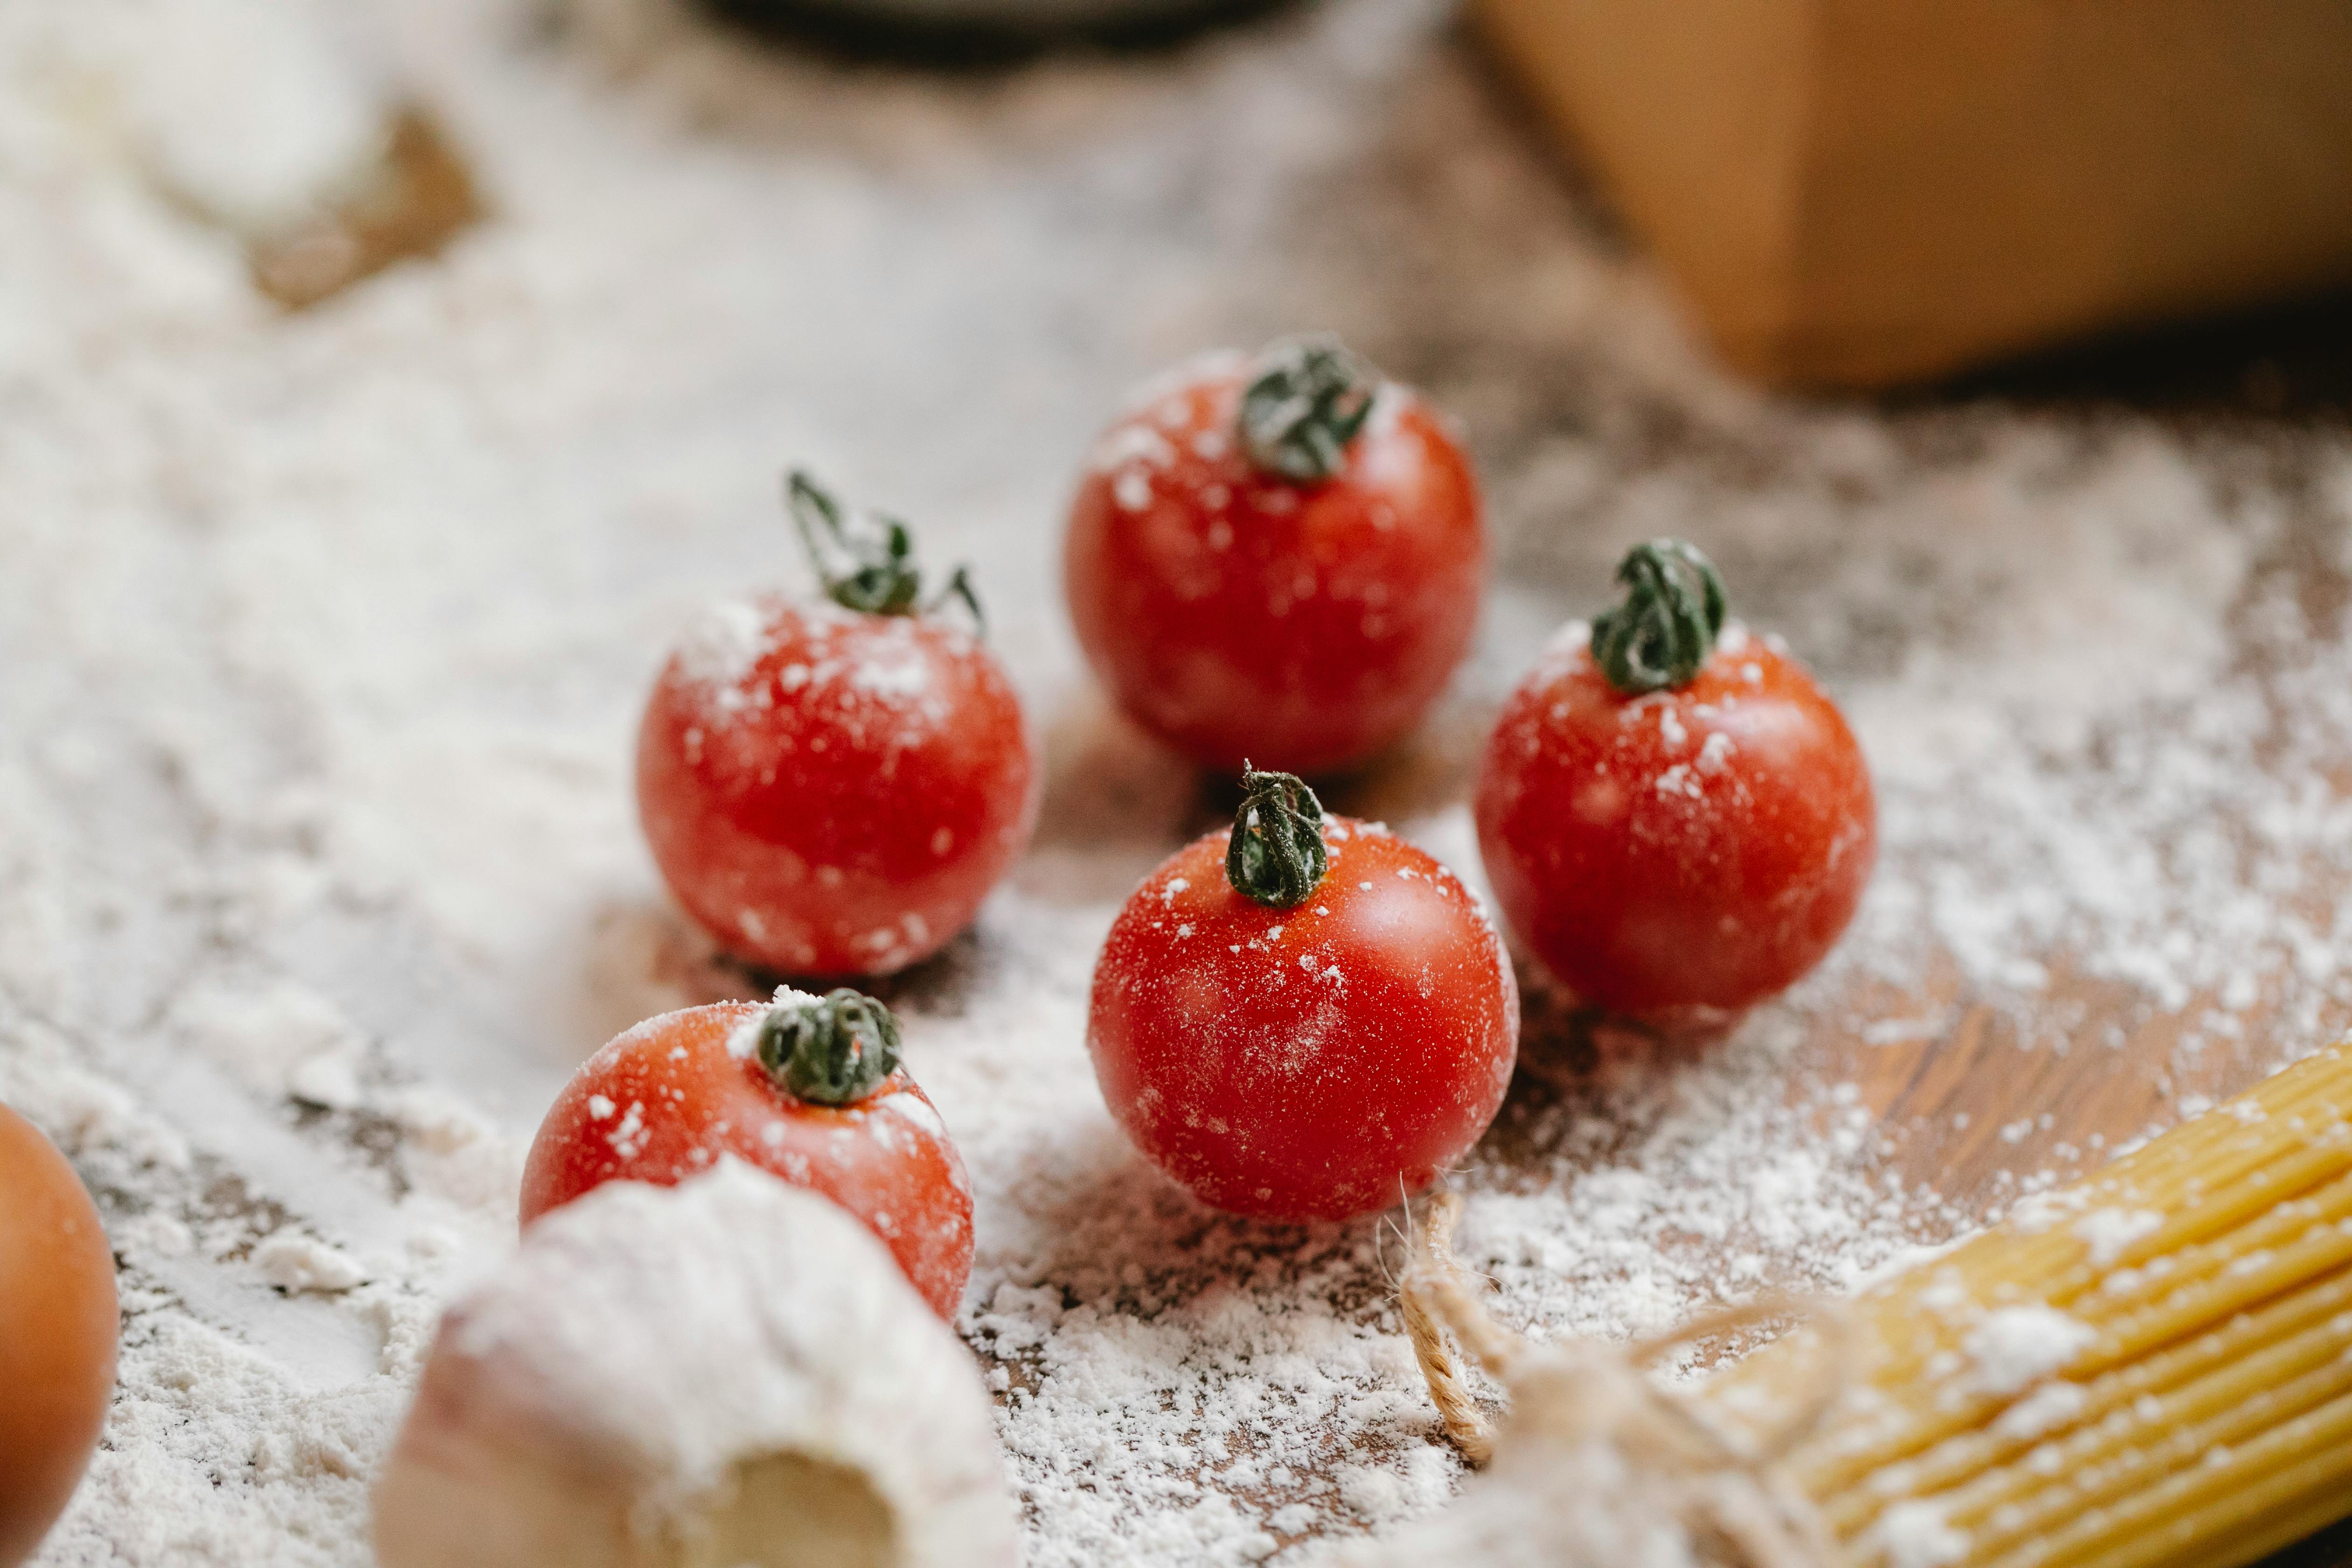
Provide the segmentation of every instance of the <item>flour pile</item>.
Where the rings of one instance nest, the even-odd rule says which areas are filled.
[[[2030,1098],[2084,1072],[2134,1087],[2120,1139],[2251,1077],[2346,1019],[2352,661],[2342,645],[2352,451],[2343,429],[1969,405],[1885,413],[1763,403],[1706,370],[1647,270],[1594,226],[1428,0],[1338,0],[1152,58],[1073,59],[948,81],[771,53],[634,0],[556,14],[514,0],[348,6],[475,161],[494,216],[449,249],[292,318],[257,301],[237,246],[54,90],[60,57],[100,84],[138,0],[21,0],[0,27],[0,1093],[59,1139],[98,1194],[125,1267],[122,1395],[90,1479],[41,1564],[359,1564],[366,1496],[442,1301],[509,1248],[518,1153],[562,1078],[610,1034],[664,1007],[763,987],[713,959],[664,899],[636,837],[625,771],[636,708],[663,649],[708,602],[801,579],[775,488],[795,458],[924,527],[932,559],[971,562],[1049,764],[1039,842],[967,939],[891,987],[914,1070],[956,1131],[977,1189],[980,1256],[961,1328],[989,1367],[1036,1565],[1275,1561],[1431,1510],[1455,1486],[1393,1307],[1376,1224],[1286,1231],[1203,1214],[1129,1153],[1097,1100],[1081,1039],[1091,952],[1127,889],[1213,814],[1181,771],[1108,712],[1081,672],[1056,602],[1056,514],[1100,421],[1128,383],[1201,348],[1327,326],[1460,416],[1485,476],[1504,570],[1475,661],[1424,740],[1329,803],[1392,824],[1475,880],[1465,782],[1483,720],[1559,617],[1591,607],[1625,542],[1671,529],[1714,552],[1751,624],[1781,629],[1845,702],[1881,780],[1884,864],[1863,916],[1829,968],[1712,1051],[1672,1056],[1535,1003],[1517,1093],[1468,1173],[1464,1258],[1498,1280],[1497,1314],[1534,1331],[1625,1335],[1760,1285],[1838,1286],[2082,1160]],[[1914,1068],[1989,1052],[2000,1118],[1944,1115]],[[1920,1184],[1946,1153],[1978,1162],[1941,1199]]]

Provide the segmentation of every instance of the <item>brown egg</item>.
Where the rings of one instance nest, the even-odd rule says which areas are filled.
[[[0,1563],[11,1568],[30,1555],[71,1496],[96,1443],[110,1398],[120,1324],[112,1255],[98,1213],[68,1163],[28,1121],[0,1105]]]

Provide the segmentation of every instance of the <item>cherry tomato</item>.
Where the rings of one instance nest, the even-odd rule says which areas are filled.
[[[29,1122],[0,1106],[0,1565],[13,1565],[28,1557],[73,1494],[99,1436],[110,1399],[120,1325],[113,1259],[96,1209],[68,1162]]]
[[[1703,555],[1664,540],[1635,549],[1619,573],[1633,590],[1627,605],[1590,628],[1572,622],[1507,701],[1486,752],[1475,805],[1484,861],[1510,929],[1563,984],[1593,1005],[1672,1024],[1717,1024],[1788,986],[1822,961],[1853,915],[1876,856],[1872,783],[1858,744],[1835,706],[1775,643],[1723,622],[1720,585]]]
[[[1246,761],[1308,774],[1357,763],[1402,737],[1430,707],[1465,651],[1477,613],[1485,555],[1478,495],[1468,460],[1442,420],[1417,398],[1327,342],[1279,343],[1255,364],[1236,354],[1200,361],[1146,395],[1101,437],[1072,505],[1065,562],[1066,594],[1078,637],[1096,672],[1129,715],[1207,767],[1231,771]]]
[[[619,1036],[583,1064],[557,1099],[539,1130],[526,1163],[520,1206],[523,1224],[614,1179],[675,1185],[731,1155],[831,1199],[866,1224],[890,1249],[909,1279],[942,1318],[953,1318],[969,1273],[973,1249],[971,1193],[964,1168],[936,1110],[898,1062],[898,1026],[883,1005],[845,988],[822,998],[783,990],[773,1004],[724,1003],[688,1008],[653,1018]]]
[[[636,773],[640,818],[655,859],[681,905],[725,946],[749,959],[793,974],[883,975],[926,957],[960,932],[1026,842],[1036,810],[1035,770],[1020,706],[1004,671],[976,634],[920,605],[902,526],[883,521],[883,535],[845,531],[831,499],[796,473],[792,499],[835,603],[798,606],[774,595],[723,607],[665,665],[640,725]],[[819,550],[824,531],[863,565],[836,574]],[[960,571],[950,590],[972,600]]]
[[[1136,889],[1113,924],[1094,973],[1087,1046],[1112,1113],[1148,1158],[1207,1204],[1236,1213],[1284,1219],[1337,1218],[1380,1209],[1426,1185],[1470,1148],[1495,1117],[1513,1072],[1518,1028],[1517,989],[1499,940],[1471,893],[1436,859],[1377,826],[1322,815],[1312,793],[1291,775],[1251,773],[1237,827],[1206,836],[1175,854]]]

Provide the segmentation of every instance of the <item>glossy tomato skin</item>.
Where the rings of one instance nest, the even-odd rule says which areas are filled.
[[[0,1565],[14,1565],[29,1556],[74,1492],[100,1435],[110,1399],[120,1326],[113,1258],[95,1207],[68,1162],[28,1121],[0,1106]]]
[[[753,1054],[737,1055],[729,1047],[740,1026],[767,1011],[762,1004],[726,1003],[687,1008],[651,1019],[616,1037],[583,1064],[550,1109],[527,1159],[519,1208],[523,1225],[611,1180],[677,1184],[730,1154],[836,1202],[887,1244],[911,1282],[943,1319],[953,1319],[970,1270],[973,1248],[971,1192],[964,1167],[938,1112],[902,1068],[860,1101],[838,1108],[803,1102],[774,1085]]]
[[[1330,869],[1316,894],[1288,910],[1265,908],[1234,889],[1223,873],[1228,832],[1212,833],[1178,852],[1136,889],[1113,924],[1094,973],[1087,1045],[1112,1114],[1147,1157],[1205,1203],[1234,1213],[1288,1220],[1338,1218],[1379,1210],[1425,1186],[1475,1143],[1500,1107],[1515,1063],[1518,1025],[1517,985],[1499,940],[1466,888],[1430,855],[1373,826],[1331,817],[1324,826]]]
[[[1875,860],[1875,802],[1865,761],[1843,716],[1798,663],[1734,624],[1688,686],[1630,699],[1612,687],[1590,654],[1588,627],[1571,623],[1506,704],[1485,755],[1475,806],[1484,863],[1512,931],[1563,984],[1586,1002],[1625,1015],[1697,1023],[1732,1016],[1788,987],[1822,960],[1851,921]]]
[[[1237,354],[1202,362],[1140,402],[1101,437],[1072,504],[1065,560],[1066,591],[1078,637],[1097,674],[1128,714],[1209,768],[1233,772],[1244,763],[1311,775],[1363,761],[1401,738],[1426,711],[1465,652],[1477,612],[1486,556],[1478,494],[1468,459],[1438,416],[1405,388],[1386,384],[1333,479],[1307,488],[1256,471],[1239,452],[1233,432],[1250,363]]]
[[[668,661],[657,679],[640,726],[636,783],[641,821],[655,858],[681,905],[730,951],[789,974],[838,976],[887,974],[929,955],[961,931],[1026,842],[1036,812],[1036,773],[1018,700],[1000,664],[973,634],[931,616],[872,615],[771,599],[720,607]]]

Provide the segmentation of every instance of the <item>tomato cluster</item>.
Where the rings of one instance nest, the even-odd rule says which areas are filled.
[[[754,963],[802,976],[886,974],[927,957],[962,931],[1025,843],[1037,810],[1037,778],[1026,725],[1010,681],[982,639],[981,602],[963,569],[927,597],[904,522],[847,511],[803,471],[788,478],[787,504],[824,589],[824,602],[805,605],[772,594],[718,608],[662,668],[640,723],[636,773],[641,823],[655,859],[682,907],[722,945]],[[781,987],[772,1004],[727,1003],[671,1012],[623,1033],[581,1066],[542,1121],[525,1168],[520,1208],[524,1225],[610,1180],[676,1184],[733,1157],[839,1203],[887,1244],[917,1292],[944,1318],[954,1314],[973,1249],[970,1183],[939,1112],[899,1064],[899,1024],[882,1002],[844,986],[821,996]]]
[[[1073,623],[1105,686],[1138,722],[1213,769],[1240,768],[1244,797],[1233,826],[1181,847],[1136,889],[1110,926],[1094,972],[1087,1041],[1104,1100],[1141,1152],[1207,1205],[1271,1219],[1338,1219],[1381,1208],[1437,1179],[1485,1133],[1511,1080],[1520,1019],[1513,965],[1475,895],[1435,858],[1376,825],[1327,815],[1303,774],[1360,764],[1418,723],[1465,652],[1476,614],[1486,556],[1475,484],[1462,449],[1436,414],[1331,341],[1305,339],[1191,366],[1142,397],[1105,433],[1070,508],[1065,574]],[[1529,955],[1585,1003],[1669,1025],[1717,1025],[1790,984],[1821,960],[1853,913],[1875,853],[1869,773],[1838,710],[1777,643],[1729,622],[1715,567],[1688,544],[1655,540],[1626,555],[1621,605],[1563,631],[1506,704],[1485,752],[1474,804],[1481,853],[1505,919]],[[664,667],[640,730],[637,789],[648,843],[685,910],[739,955],[792,974],[879,975],[918,961],[962,929],[1024,843],[1035,809],[1035,772],[1017,699],[979,636],[978,601],[962,572],[927,601],[902,523],[852,518],[797,473],[789,498],[829,602],[760,598],[723,613]],[[770,1004],[728,1003],[656,1017],[605,1046],[559,1096],[530,1152],[521,1203],[526,1222],[610,1179],[677,1183],[730,1156],[833,1197],[880,1236],[935,1310],[953,1313],[972,1257],[971,1191],[936,1111],[900,1066],[898,1021],[870,995],[784,990]]]
[[[1072,619],[1099,677],[1134,720],[1206,764],[1244,767],[1245,803],[1233,830],[1188,846],[1146,880],[1116,919],[1094,974],[1088,1043],[1106,1100],[1140,1150],[1204,1202],[1239,1212],[1298,1219],[1357,1214],[1425,1184],[1482,1134],[1508,1082],[1518,1024],[1511,971],[1469,895],[1429,858],[1362,824],[1325,820],[1303,782],[1248,767],[1250,755],[1305,773],[1359,763],[1414,724],[1460,658],[1475,616],[1484,554],[1467,460],[1428,411],[1331,343],[1280,344],[1255,363],[1218,359],[1152,390],[1105,433],[1071,509],[1066,569]],[[1727,622],[1715,568],[1690,545],[1656,540],[1624,559],[1625,604],[1565,633],[1507,702],[1483,760],[1475,808],[1482,855],[1506,918],[1523,945],[1582,1001],[1672,1027],[1718,1027],[1817,964],[1851,919],[1874,858],[1874,809],[1866,766],[1838,710],[1777,645]]]

